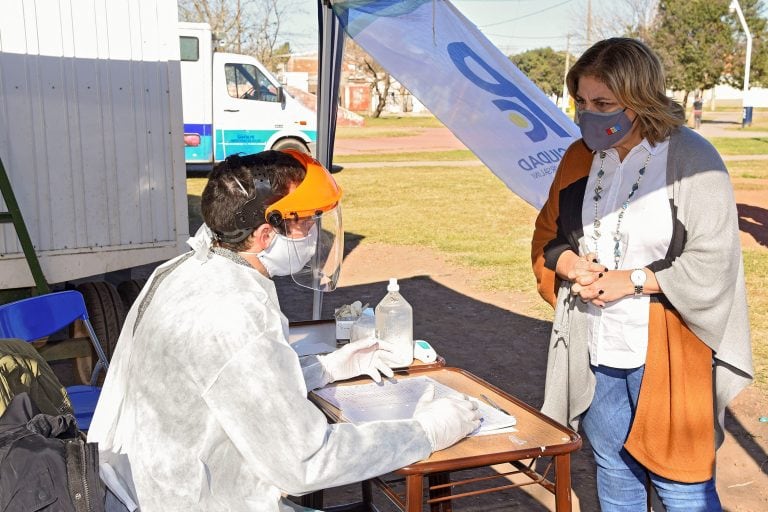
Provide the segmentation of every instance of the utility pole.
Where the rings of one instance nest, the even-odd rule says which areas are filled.
[[[587,0],[586,28],[586,41],[588,48],[592,43],[592,17],[591,0]]]
[[[729,8],[731,12],[735,11],[738,17],[746,36],[746,49],[742,104],[743,109],[742,116],[742,128],[752,124],[752,108],[749,96],[749,78],[751,58],[752,48],[752,36],[744,16],[738,0],[732,0]]]
[[[567,80],[566,80],[568,71],[570,66],[569,60],[570,54],[570,40],[571,34],[567,34],[566,39],[565,64],[564,72],[564,76],[562,93],[561,110],[565,113],[567,113],[569,103],[568,98]]]

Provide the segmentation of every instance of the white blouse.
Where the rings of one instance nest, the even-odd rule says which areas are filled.
[[[673,229],[671,209],[667,193],[666,172],[669,143],[667,139],[653,147],[645,138],[638,146],[634,147],[621,163],[615,149],[607,149],[603,164],[602,193],[597,205],[597,216],[600,220],[599,237],[594,240],[595,203],[594,199],[597,176],[601,163],[599,152],[595,154],[587,183],[582,212],[584,231],[581,252],[597,252],[599,261],[612,271],[615,267],[614,253],[615,247],[614,235],[622,205],[626,200],[639,175],[639,171],[648,159],[646,171],[621,220],[618,270],[641,268],[665,256],[669,247]],[[602,309],[590,304],[588,330],[590,361],[592,365],[602,365],[617,368],[637,368],[645,363],[648,342],[649,296],[643,295],[638,297],[630,296],[608,303]]]

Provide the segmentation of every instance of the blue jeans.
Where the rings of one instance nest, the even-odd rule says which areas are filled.
[[[602,366],[597,367],[591,366],[596,378],[595,394],[591,406],[582,418],[583,429],[591,444],[597,467],[597,489],[602,512],[644,512],[647,506],[646,482],[649,478],[667,512],[710,512],[722,510],[713,479],[699,483],[682,483],[669,480],[648,471],[635,460],[623,447],[635,413],[644,367],[632,369],[618,369]]]

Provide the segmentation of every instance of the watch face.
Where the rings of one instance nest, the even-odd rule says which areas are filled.
[[[633,284],[640,286],[645,283],[647,277],[644,271],[640,269],[636,269],[630,274],[630,278]]]

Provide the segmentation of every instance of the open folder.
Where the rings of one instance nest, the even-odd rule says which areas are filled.
[[[435,398],[451,396],[463,396],[459,392],[429,377],[411,377],[413,378],[386,379],[381,383],[370,383],[355,385],[331,386],[316,390],[315,394],[340,410],[343,418],[352,423],[359,423],[371,421],[407,419],[412,418],[417,403],[430,384],[435,385]],[[515,417],[500,411],[470,396],[477,404],[482,417],[480,427],[469,435],[493,434],[502,432],[515,431],[513,427],[516,423]]]

